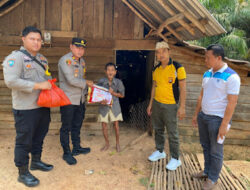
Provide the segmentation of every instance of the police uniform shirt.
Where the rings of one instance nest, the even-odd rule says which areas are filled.
[[[85,64],[84,58],[80,58],[80,60],[76,60],[72,53],[70,52],[62,57],[59,61],[58,67],[59,73],[59,84],[61,89],[63,90],[70,100],[72,105],[80,105],[80,102],[84,103],[85,99],[85,95],[87,94],[87,90],[85,76],[86,69]]]
[[[177,62],[173,61],[170,57],[168,65],[164,68],[160,65],[154,70],[153,75],[153,81],[155,81],[156,82],[155,95],[154,99],[158,102],[165,104],[177,104],[179,99],[179,92],[178,81],[186,79],[186,74],[185,70],[183,66]]]
[[[45,74],[45,70],[37,63],[29,57],[23,53],[19,51],[14,51],[6,57],[2,65],[3,65],[4,81],[8,88],[12,89],[12,104],[14,109],[19,110],[26,110],[38,108],[37,101],[41,90],[33,90],[35,83],[42,82],[46,81],[51,78]],[[38,54],[34,57],[43,64],[45,68],[48,68],[48,63],[46,58],[42,54],[36,53]],[[25,48],[21,46],[20,50],[25,50]]]

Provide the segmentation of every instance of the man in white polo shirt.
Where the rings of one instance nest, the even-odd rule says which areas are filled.
[[[235,109],[237,102],[240,89],[240,79],[237,73],[233,70],[223,61],[224,57],[224,50],[222,46],[217,44],[215,45],[211,45],[206,49],[205,60],[206,66],[210,69],[204,73],[203,77],[201,94],[198,99],[196,108],[192,123],[196,128],[198,123],[199,133],[205,161],[204,171],[192,175],[193,178],[199,178],[197,179],[205,178],[206,180],[203,185],[203,190],[209,190],[215,188],[223,163],[223,144],[225,136],[229,129],[231,124],[231,119]]]

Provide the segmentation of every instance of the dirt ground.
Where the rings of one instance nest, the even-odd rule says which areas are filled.
[[[150,174],[151,166],[147,159],[154,149],[154,141],[152,137],[146,137],[134,146],[121,153],[116,153],[115,148],[115,136],[113,133],[110,137],[110,142],[111,146],[109,150],[105,152],[101,152],[100,149],[103,145],[104,141],[101,135],[92,136],[92,135],[82,133],[81,137],[83,146],[89,146],[92,150],[90,154],[76,156],[77,164],[72,166],[67,165],[62,159],[62,150],[60,146],[58,135],[48,135],[45,139],[43,155],[41,160],[54,165],[54,169],[50,172],[32,171],[32,174],[40,179],[40,185],[33,189],[44,190],[76,190],[80,189],[87,190],[146,190],[145,184]],[[0,135],[0,164],[0,189],[17,190],[29,189],[22,184],[17,182],[17,169],[14,165],[13,158],[15,133],[9,135]],[[242,173],[250,179],[250,162],[246,161],[226,161],[232,172]],[[133,129],[123,129],[120,136],[121,140],[121,149],[128,143],[140,136],[143,132]],[[182,143],[181,147],[182,151],[189,152],[200,152],[201,150],[199,144],[188,144]],[[243,147],[241,155],[244,153],[246,158],[249,158],[249,149],[244,149]],[[90,175],[85,175],[85,170],[94,170],[94,173]],[[239,164],[241,169],[239,170]]]

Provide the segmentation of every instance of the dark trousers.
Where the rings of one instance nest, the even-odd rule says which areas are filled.
[[[165,140],[165,136],[164,131],[165,133],[165,127],[166,127],[168,135],[170,153],[173,158],[178,159],[179,157],[179,135],[177,125],[177,105],[175,104],[163,104],[154,100],[153,102],[152,109],[152,124],[155,131],[155,137],[156,149],[160,151],[164,151]]]
[[[221,124],[223,118],[218,117],[218,116],[207,115],[202,112],[200,112],[197,119],[199,128],[200,142],[202,146],[203,150],[205,163],[204,162],[205,167],[204,171],[208,176],[208,178],[214,182],[218,180],[220,172],[222,167],[223,161],[223,144],[221,144],[217,143],[217,139],[219,128]]]
[[[14,115],[16,132],[15,151],[14,150],[15,156],[14,161],[16,166],[19,167],[26,165],[28,165],[29,161],[29,154],[30,152],[35,155],[36,154],[41,154],[42,152],[42,148],[44,139],[48,131],[50,120],[50,109],[48,108],[36,108],[38,109],[26,110],[17,110],[13,109],[13,113]]]
[[[62,125],[60,131],[60,141],[63,148],[66,152],[70,151],[69,142],[69,134],[71,131],[71,140],[74,147],[80,147],[80,132],[84,118],[85,114],[85,104],[82,104],[78,105],[72,105],[64,106],[60,108],[61,115],[61,119]]]

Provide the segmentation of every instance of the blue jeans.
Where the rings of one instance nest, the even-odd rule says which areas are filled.
[[[223,118],[216,116],[211,115],[207,115],[202,112],[200,112],[197,119],[199,128],[200,142],[202,146],[205,160],[204,173],[208,175],[208,178],[214,182],[218,180],[220,172],[222,167],[223,161],[223,144],[221,144],[217,143],[217,139],[219,128],[221,124]]]

